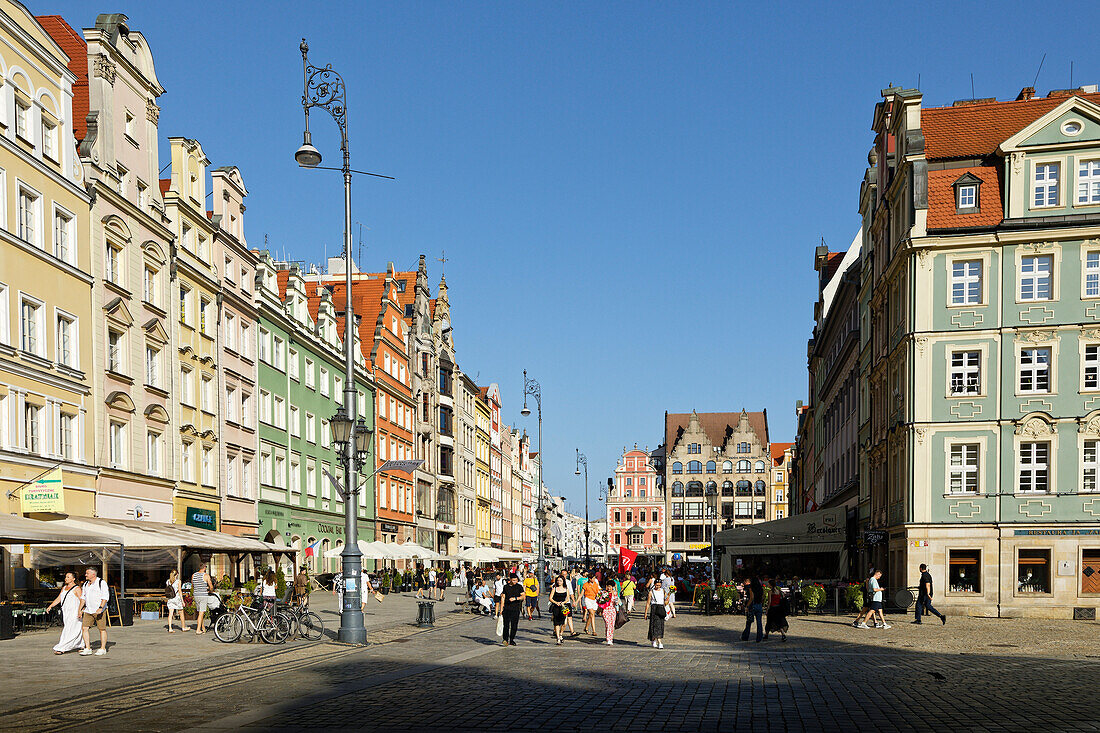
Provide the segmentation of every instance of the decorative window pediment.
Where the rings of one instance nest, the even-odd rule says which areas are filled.
[[[128,327],[133,324],[133,319],[127,307],[123,298],[120,296],[114,298],[104,306],[104,311],[107,318],[116,323],[123,326]]]
[[[1019,419],[1016,423],[1015,434],[1031,439],[1040,439],[1054,435],[1056,431],[1056,426],[1052,417],[1044,412],[1032,412]]]
[[[144,413],[147,419],[153,421],[161,423],[166,423],[169,421],[170,417],[164,407],[156,404],[150,404],[146,409]]]
[[[131,398],[125,392],[119,391],[113,391],[107,398],[105,402],[110,407],[132,413],[135,411],[135,406]]]
[[[167,344],[169,341],[169,336],[163,327],[159,319],[154,319],[149,320],[143,327],[147,338],[161,344]]]
[[[979,213],[980,209],[980,189],[983,181],[972,173],[968,172],[962,175],[952,184],[957,214]]]

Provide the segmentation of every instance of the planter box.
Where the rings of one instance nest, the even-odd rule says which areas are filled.
[[[140,611],[140,618],[143,620],[156,620],[160,618],[159,612],[153,611]]]

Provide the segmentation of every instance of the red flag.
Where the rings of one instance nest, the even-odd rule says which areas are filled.
[[[639,554],[624,547],[620,547],[619,552],[619,567],[618,572],[623,573],[628,573],[633,566],[638,555]]]

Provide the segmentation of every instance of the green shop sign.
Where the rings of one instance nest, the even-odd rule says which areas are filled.
[[[193,507],[187,507],[186,514],[186,525],[214,531],[217,531],[217,519],[216,510],[204,509]]]

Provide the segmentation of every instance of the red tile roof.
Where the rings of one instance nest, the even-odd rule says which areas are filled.
[[[697,413],[700,423],[711,444],[719,447],[725,443],[727,432],[735,429],[740,420],[741,412],[729,413]],[[670,450],[679,436],[679,432],[687,427],[690,421],[691,413],[668,414],[666,418],[666,450]],[[768,445],[766,410],[761,412],[746,412],[748,422],[762,444]]]
[[[776,467],[781,466],[785,457],[785,452],[795,445],[793,443],[771,443],[770,446],[773,463]]]
[[[82,142],[87,132],[87,124],[86,120],[90,106],[89,98],[87,44],[81,35],[70,26],[61,16],[53,15],[36,16],[37,21],[69,57],[68,69],[78,78],[73,87],[72,115],[74,136],[78,144]]]
[[[1002,169],[998,166],[977,166],[933,171],[928,171],[928,204],[927,229],[932,230],[995,226],[1001,223],[1004,217],[1001,189]],[[978,193],[978,212],[958,215],[953,184],[967,172],[983,181]]]
[[[165,194],[169,191],[171,184],[171,178],[166,178],[164,179],[159,179],[159,186],[161,194]]]
[[[984,157],[993,154],[1000,144],[1035,120],[1064,102],[1067,97],[981,103],[962,106],[924,108],[921,112],[921,126],[925,139],[925,152],[927,160]],[[1079,93],[1075,96],[1100,104],[1100,93]]]

